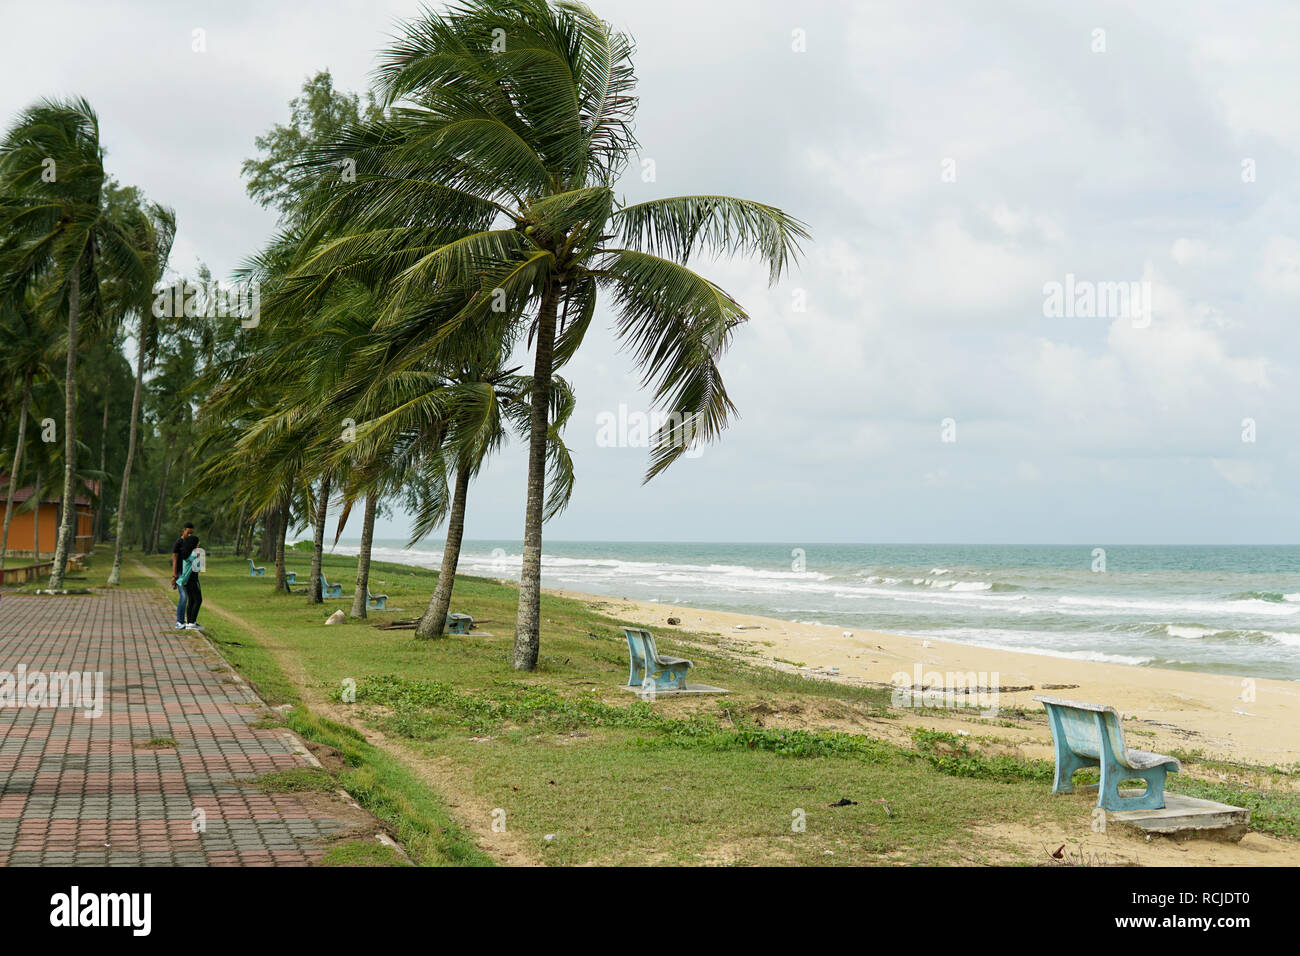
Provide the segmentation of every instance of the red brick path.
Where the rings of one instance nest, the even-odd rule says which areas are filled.
[[[344,823],[310,807],[296,794],[266,794],[246,782],[269,771],[309,766],[280,728],[252,729],[267,711],[246,684],[233,680],[226,668],[200,653],[200,637],[173,629],[174,612],[150,589],[50,597],[7,593],[0,597],[0,865],[302,865],[319,861],[324,851],[320,838],[343,831]],[[29,674],[76,671],[102,675],[102,715],[93,716],[93,706],[19,706],[16,687],[20,664]],[[153,749],[141,747],[154,738],[173,738],[178,746]],[[94,685],[83,700],[92,705]]]

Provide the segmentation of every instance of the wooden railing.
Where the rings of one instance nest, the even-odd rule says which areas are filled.
[[[42,562],[24,567],[6,567],[0,577],[0,585],[18,585],[47,576],[52,572],[53,561]]]

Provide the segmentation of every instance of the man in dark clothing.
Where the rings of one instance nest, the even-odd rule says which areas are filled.
[[[178,599],[176,617],[176,629],[184,628],[187,622],[186,612],[187,608],[187,590],[177,585],[178,578],[181,572],[184,559],[192,550],[192,547],[182,555],[183,550],[186,546],[187,539],[193,538],[197,545],[197,539],[194,535],[194,527],[192,523],[186,523],[180,536],[173,545],[172,552],[172,570],[171,587],[178,590]]]
[[[197,558],[190,560],[200,543],[198,538],[192,534],[185,540],[180,553],[182,571],[180,577],[184,579],[180,584],[185,593],[185,610],[186,620],[183,626],[188,629],[199,629],[197,618],[202,602],[202,596],[199,580],[201,552]],[[185,568],[187,561],[190,565],[187,572]]]

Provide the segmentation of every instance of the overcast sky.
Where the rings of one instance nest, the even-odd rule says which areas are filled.
[[[757,263],[699,263],[751,312],[721,368],[741,415],[721,441],[643,486],[648,449],[600,447],[598,415],[648,410],[637,373],[603,324],[567,370],[580,402],[567,436],[579,472],[574,504],[546,529],[552,539],[1134,543],[1296,543],[1299,488],[1296,313],[1300,295],[1300,109],[1300,9],[1284,2],[1237,6],[1191,2],[1127,4],[736,2],[597,0],[593,9],[637,40],[639,160],[653,160],[654,182],[634,163],[620,188],[628,198],[721,191],[778,205],[809,223],[814,237],[799,268],[774,289]],[[238,167],[311,73],[329,67],[339,88],[364,89],[377,52],[415,2],[6,3],[0,47],[0,114],[6,121],[38,96],[85,94],[99,111],[111,174],[176,209],[180,227],[172,265],[187,272],[201,259],[225,275],[270,235],[274,218],[247,198]],[[525,487],[522,449],[505,451],[470,493],[467,538],[519,538]],[[1092,283],[1134,283],[1151,294],[1150,311],[1050,314],[1051,282],[1078,292]],[[404,533],[401,516],[380,525],[381,537]],[[193,52],[195,29],[204,31],[206,52]]]

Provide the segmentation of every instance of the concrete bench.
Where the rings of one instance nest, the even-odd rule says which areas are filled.
[[[468,634],[473,626],[473,618],[469,615],[461,613],[451,613],[446,616],[445,624],[448,631],[453,634]]]
[[[1053,793],[1073,793],[1073,773],[1081,768],[1100,767],[1100,781],[1097,805],[1110,811],[1161,809],[1165,807],[1164,788],[1167,774],[1180,772],[1181,763],[1170,756],[1127,748],[1120,714],[1114,707],[1035,695],[1034,700],[1044,704],[1054,743],[1056,763]],[[1138,796],[1120,796],[1120,784],[1127,779],[1142,779],[1146,784],[1146,792]]]
[[[625,627],[624,632],[629,646],[630,666],[628,686],[642,686],[650,679],[656,688],[686,690],[686,674],[693,665],[690,660],[660,656],[653,635],[646,629]]]
[[[322,593],[322,598],[342,598],[342,584],[329,584],[322,571],[320,578]]]
[[[249,577],[264,577],[266,573],[266,568],[255,566],[252,559],[247,559],[249,567]]]
[[[382,610],[386,609],[387,594],[381,594],[375,595],[371,593],[367,586],[367,607],[371,610]]]

